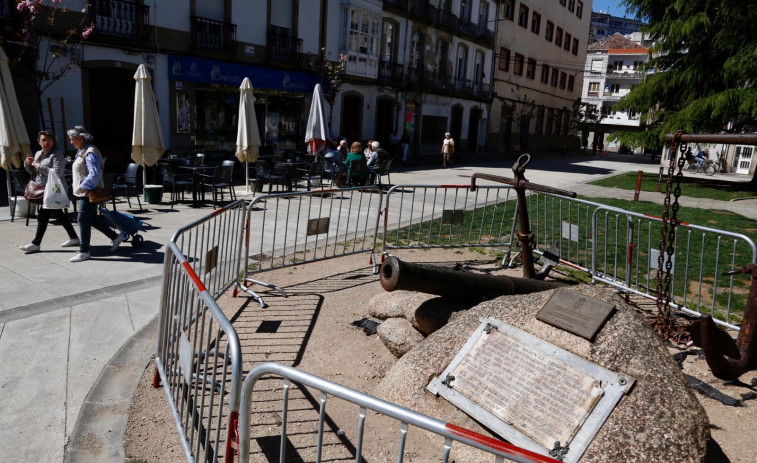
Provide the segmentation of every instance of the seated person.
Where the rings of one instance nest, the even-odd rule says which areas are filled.
[[[346,162],[349,167],[348,174],[347,174],[351,184],[356,185],[364,185],[367,179],[362,176],[358,173],[352,172],[353,165],[349,164],[354,161],[358,162],[367,159],[362,151],[362,146],[360,142],[356,141],[350,147],[350,151],[346,158]]]
[[[709,161],[710,160],[709,155],[709,150],[710,149],[706,148],[703,150],[698,152],[696,156],[696,160],[700,168],[704,163],[705,161]]]
[[[341,186],[343,176],[346,170],[346,165],[344,162],[344,158],[341,151],[337,149],[336,143],[330,143],[329,148],[325,152],[323,156],[327,163],[332,163],[333,167],[333,180],[337,187]]]
[[[372,141],[371,146],[371,155],[368,161],[367,166],[379,168],[383,162],[388,159],[390,155],[387,151],[380,147],[380,143],[377,141]]]

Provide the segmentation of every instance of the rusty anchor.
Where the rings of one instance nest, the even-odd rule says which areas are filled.
[[[725,380],[735,380],[745,372],[757,369],[757,333],[755,329],[757,324],[757,264],[751,263],[739,269],[723,273],[723,275],[745,274],[751,275],[750,290],[747,301],[747,305],[736,341],[722,329],[717,326],[710,315],[705,315],[693,323],[690,330],[693,343],[703,349],[706,361],[715,377]]]
[[[530,161],[530,154],[522,154],[513,165],[514,179],[489,174],[475,173],[471,176],[471,192],[476,190],[476,179],[483,179],[511,185],[516,192],[517,198],[517,213],[520,225],[518,235],[518,243],[523,264],[523,278],[542,280],[547,276],[549,272],[559,260],[559,256],[555,256],[549,260],[545,260],[545,264],[537,274],[534,269],[533,250],[535,246],[533,233],[531,232],[525,193],[527,189],[575,198],[577,193],[529,182],[524,176],[525,170]]]
[[[482,301],[504,295],[526,294],[554,289],[565,286],[561,283],[539,281],[532,279],[527,279],[474,273],[433,266],[405,262],[394,256],[389,256],[381,266],[379,273],[381,286],[387,291],[404,290],[415,291],[467,300]]]

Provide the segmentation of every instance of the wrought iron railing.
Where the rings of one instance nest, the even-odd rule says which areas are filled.
[[[191,19],[191,29],[192,45],[195,47],[226,51],[232,51],[236,46],[236,24],[224,22],[202,17],[194,16]]]
[[[484,45],[493,46],[494,42],[494,31],[488,29],[486,23],[482,24],[479,24],[476,26],[475,39],[478,42]]]
[[[395,83],[401,83],[403,78],[404,66],[400,64],[392,62],[382,60],[379,61],[378,78],[380,80]]]
[[[151,27],[149,21],[149,6],[135,3],[135,2],[123,0],[96,0],[94,4],[95,34],[104,34],[141,39],[150,39]]]
[[[383,0],[383,7],[396,10],[396,11],[403,12],[407,11],[408,5],[408,0]]]
[[[303,40],[290,35],[273,32],[269,32],[267,35],[268,45],[268,54],[269,58],[281,61],[298,62],[302,55],[302,50]]]

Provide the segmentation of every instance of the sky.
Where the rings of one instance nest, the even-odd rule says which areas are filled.
[[[625,7],[620,6],[621,0],[594,0],[593,2],[592,11],[600,11],[607,12],[609,9],[609,13],[614,16],[625,17]]]

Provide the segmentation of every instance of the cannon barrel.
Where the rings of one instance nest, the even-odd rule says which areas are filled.
[[[426,265],[405,262],[391,255],[385,260],[380,269],[380,282],[385,291],[406,290],[470,300],[487,300],[503,295],[525,294],[559,288],[567,285],[559,283],[504,276],[498,276],[461,271]]]

